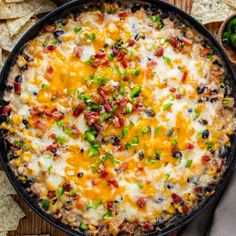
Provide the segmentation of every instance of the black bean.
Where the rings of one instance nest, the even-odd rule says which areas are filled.
[[[221,148],[220,146],[218,153],[219,151],[219,157],[221,158],[225,158],[227,156],[228,152],[227,148],[226,148],[222,146]]]
[[[9,85],[5,85],[5,88],[7,92],[11,92],[13,88],[13,86]]]
[[[202,86],[197,86],[197,90],[198,94],[201,94],[205,91],[206,87]]]
[[[82,176],[84,175],[83,172],[79,172],[77,175],[78,178],[84,177]]]
[[[174,158],[178,158],[177,159],[182,157],[182,153],[180,151],[176,151],[172,153],[172,155]]]
[[[198,99],[197,103],[198,102],[199,103],[203,103],[203,99]]]
[[[62,30],[58,30],[53,33],[56,38],[59,38],[63,33],[64,35],[64,31]]]
[[[202,134],[202,138],[205,139],[207,139],[209,136],[209,130],[204,130]]]
[[[18,83],[22,82],[23,79],[22,75],[19,75],[15,77],[15,82],[20,82]]]
[[[138,152],[139,158],[140,161],[144,159],[144,153],[141,151]]]
[[[81,147],[80,152],[83,153],[84,151],[83,147],[82,149]]]
[[[151,109],[145,109],[144,111],[147,116],[150,117],[154,117],[155,115],[154,111]]]
[[[210,101],[212,103],[219,101],[218,100],[218,98],[211,98]]]
[[[192,113],[193,111],[192,107],[191,109],[190,107],[188,110],[189,113]]]
[[[207,125],[208,123],[208,121],[204,119],[202,119],[201,122],[203,125]]]
[[[218,94],[219,91],[216,89],[215,89],[211,91],[210,94],[210,95],[214,95]]]
[[[29,66],[25,65],[21,67],[20,66],[20,70],[23,72],[27,70],[29,68],[27,67]]]
[[[167,130],[167,135],[168,137],[172,136],[174,132],[173,128],[170,128],[172,129]]]
[[[155,154],[155,158],[156,160],[160,160],[160,154],[156,153]]]
[[[110,141],[110,143],[114,146],[119,146],[120,142],[120,138],[117,136],[112,136],[109,141]]]
[[[228,96],[229,90],[228,86],[226,85],[224,88],[224,98]]]
[[[138,35],[137,33],[134,38],[137,42],[138,41],[140,37],[139,33]]]
[[[161,19],[165,19],[169,17],[169,13],[168,12],[164,12],[160,15]]]
[[[36,96],[37,96],[37,92],[33,92],[33,95]]]
[[[140,5],[138,5],[134,3],[134,4],[131,8],[131,12],[134,13],[138,10],[140,9]]]
[[[22,122],[25,126],[26,129],[30,128],[29,127],[29,122],[25,119],[23,119]]]
[[[26,54],[23,55],[23,56],[26,61],[29,62],[33,62],[35,60],[33,58]]]
[[[170,189],[174,187],[170,184],[167,184],[167,188]]]

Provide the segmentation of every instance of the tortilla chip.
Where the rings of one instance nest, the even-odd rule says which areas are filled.
[[[9,55],[9,52],[4,50],[2,53],[2,57],[3,65],[5,63]]]
[[[225,3],[230,6],[234,8],[236,12],[236,0],[225,0]]]
[[[21,209],[14,200],[9,196],[5,196],[7,197],[1,197],[0,200],[0,231],[2,232],[7,231],[16,230],[19,223],[19,220],[25,216],[24,212]]]
[[[8,28],[6,23],[0,23],[0,47],[5,50],[10,51],[13,47],[13,43],[12,43]]]
[[[1,69],[3,66],[2,52],[2,48],[0,48],[0,71],[1,73]],[[0,181],[0,186],[1,184],[1,179]],[[1,188],[0,190],[1,192]],[[1,177],[0,176],[0,178],[1,178]]]
[[[0,236],[7,236],[7,233],[9,232],[0,232]]]
[[[3,0],[7,3],[11,3],[22,2],[25,0]]]
[[[13,187],[9,181],[4,171],[0,171],[0,197],[5,196],[11,194],[16,194],[16,193]]]
[[[56,8],[56,5],[52,2],[49,0],[25,0],[24,2],[10,3],[5,3],[4,1],[0,1],[0,19],[13,19],[23,17],[27,14],[34,12],[35,14],[39,14],[47,12],[52,10]]]
[[[23,17],[16,19],[10,19],[6,21],[9,32],[11,36],[11,37],[18,33],[22,26],[24,26],[34,14],[34,12],[32,12],[28,14]]]
[[[205,24],[215,22],[221,22],[223,21],[229,16],[235,12],[233,8],[229,6],[225,3],[225,0],[195,0],[193,4],[192,10],[191,14],[203,24]]]

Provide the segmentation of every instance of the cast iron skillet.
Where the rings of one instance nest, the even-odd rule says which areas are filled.
[[[4,105],[3,97],[5,86],[5,81],[8,76],[9,70],[16,58],[22,51],[26,42],[35,37],[44,24],[64,16],[70,13],[86,11],[90,7],[96,7],[101,9],[101,1],[93,0],[74,0],[60,7],[47,15],[37,22],[21,39],[17,44],[7,60],[0,76],[0,106]],[[178,16],[188,24],[192,26],[205,37],[206,41],[212,46],[221,58],[224,64],[224,66],[227,72],[228,82],[232,89],[234,98],[236,102],[236,75],[225,53],[214,37],[197,21],[189,15],[174,6],[167,3],[161,0],[139,1],[133,0],[128,2],[124,1],[119,1],[123,4],[143,4],[147,7],[150,7],[154,9],[159,8],[165,11],[171,12]],[[236,135],[234,134],[231,139],[231,147],[227,154],[227,170],[219,184],[216,186],[216,190],[214,195],[203,202],[198,209],[195,209],[191,214],[184,217],[176,217],[172,220],[171,224],[159,232],[153,232],[149,235],[161,235],[163,236],[184,226],[200,214],[214,202],[219,198],[231,175],[236,162],[235,150],[236,146]],[[7,144],[4,139],[4,135],[1,135],[0,142],[0,158],[4,169],[10,181],[18,193],[31,208],[39,215],[48,222],[59,229],[71,235],[84,235],[84,233],[76,231],[64,224],[55,220],[54,218],[43,211],[38,205],[36,200],[25,191],[25,184],[20,183],[8,165],[7,154]]]

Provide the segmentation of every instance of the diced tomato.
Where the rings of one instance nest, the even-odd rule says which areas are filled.
[[[127,60],[125,60],[125,58],[121,61],[121,65],[124,66],[122,67],[126,69],[128,66]]]
[[[19,94],[18,95],[21,93],[21,84],[18,82],[14,82],[14,90],[15,94]]]
[[[157,64],[157,62],[153,60],[151,60],[147,63],[147,67],[150,69],[153,69]]]
[[[46,122],[43,120],[34,120],[33,123],[34,124],[36,128],[40,129],[44,129],[48,126],[46,126]]]
[[[119,168],[116,169],[116,173],[120,174],[121,173],[125,172],[126,171],[128,166],[127,163],[122,164]]]
[[[194,149],[194,145],[190,143],[187,143],[186,148],[190,150],[193,149]]]
[[[104,58],[106,56],[105,52],[101,51],[98,51],[95,55],[94,57],[97,58]]]
[[[181,37],[183,38],[179,39],[187,45],[192,45],[193,44],[192,40],[189,39],[185,37]]]
[[[116,57],[117,61],[122,61],[124,58],[126,54],[127,53],[123,50],[119,50],[117,54],[116,53]]]
[[[173,195],[171,195],[174,203],[176,203],[176,204],[181,202],[181,197],[178,195],[174,193],[171,194]]]
[[[119,184],[118,183],[114,178],[111,178],[107,180],[108,184],[116,188],[119,188]]]
[[[201,186],[197,186],[194,188],[194,192],[201,193],[203,191],[203,187]]]
[[[145,197],[140,197],[137,202],[137,204],[140,208],[144,208],[145,207],[147,202],[147,198]]]
[[[128,13],[126,12],[121,12],[117,15],[119,15],[119,17],[123,18],[128,17]]]
[[[53,133],[49,135],[50,138],[55,139],[56,138],[56,134],[54,133]]]
[[[50,74],[54,72],[54,68],[50,65],[48,65],[46,70],[48,71],[46,72]]]
[[[99,117],[99,113],[94,111],[89,113],[84,114],[85,119],[86,119],[89,124],[89,125],[93,125],[94,124],[98,121]]]
[[[58,143],[54,143],[50,145],[45,149],[48,151],[56,150],[56,149],[60,147],[60,144]]]
[[[170,92],[175,93],[176,92],[176,88],[172,87],[170,87],[169,90]]]
[[[49,191],[47,195],[47,197],[51,199],[55,197],[56,197],[56,192],[54,191]]]
[[[135,43],[136,41],[133,39],[129,39],[128,44],[129,47],[132,47]]]
[[[56,50],[57,47],[53,45],[50,45],[46,47],[47,51],[52,51]]]
[[[73,134],[77,136],[80,136],[81,133],[80,132],[78,128],[77,128],[74,124],[71,128]]]
[[[175,37],[171,37],[170,40],[171,46],[175,48],[179,47],[178,46],[178,41]]]
[[[9,116],[11,110],[10,106],[4,106],[2,110],[2,115],[7,117],[8,116]]]
[[[181,94],[176,94],[176,99],[179,100],[183,97],[182,96]]]
[[[211,160],[210,156],[206,155],[202,156],[202,161],[205,165],[206,164]]]
[[[164,54],[164,49],[161,47],[159,47],[156,53],[157,58],[158,57],[162,57]]]
[[[184,205],[183,207],[182,205],[182,210],[184,214],[186,214],[190,211],[189,210],[188,206]]]
[[[71,190],[71,184],[69,183],[64,183],[63,186],[64,190],[68,192]]]
[[[122,114],[117,114],[118,119],[119,121],[120,127],[124,127],[125,118],[124,117]]]
[[[111,211],[113,210],[113,202],[112,201],[108,201],[108,203],[107,201],[105,205],[106,209],[107,209]]]

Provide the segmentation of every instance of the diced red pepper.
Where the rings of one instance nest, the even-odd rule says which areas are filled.
[[[176,88],[172,87],[170,87],[169,90],[170,92],[175,93],[176,92]]]
[[[194,190],[194,192],[201,193],[203,191],[203,187],[201,186],[196,186]]]
[[[184,71],[181,81],[183,84],[186,80],[188,75],[188,72],[186,71]]]
[[[181,94],[176,94],[176,99],[179,100],[183,97],[182,96]]]
[[[107,201],[105,205],[106,209],[107,209],[111,211],[113,210],[113,202],[112,201],[108,201],[108,203]]]
[[[172,193],[172,196],[171,194],[173,201],[173,202],[177,204],[181,202],[181,197],[178,195],[174,193]]]
[[[193,149],[194,149],[194,144],[188,143],[187,142],[186,148],[190,150]]]
[[[179,47],[178,46],[178,41],[175,37],[171,37],[170,40],[171,46],[175,48]]]
[[[105,179],[106,177],[107,179],[108,173],[109,172],[104,171],[100,174],[100,177]]]
[[[117,15],[122,18],[128,17],[128,13],[126,12],[121,12]]]
[[[105,52],[101,51],[98,51],[95,55],[94,57],[97,58],[104,58],[106,56]]]
[[[49,51],[53,51],[56,50],[57,47],[53,45],[50,45],[45,48]]]
[[[50,65],[48,65],[47,68],[47,73],[51,74],[52,73],[54,72],[54,68]]]
[[[186,214],[190,211],[189,210],[188,206],[184,205],[183,207],[182,205],[182,210],[184,214]]]
[[[56,149],[60,147],[60,144],[58,143],[54,143],[50,145],[45,149],[48,151],[56,150]]]
[[[133,39],[129,39],[128,44],[129,47],[132,47],[135,43],[136,41]]]
[[[205,165],[206,164],[211,160],[210,156],[206,155],[202,156],[202,161]]]

